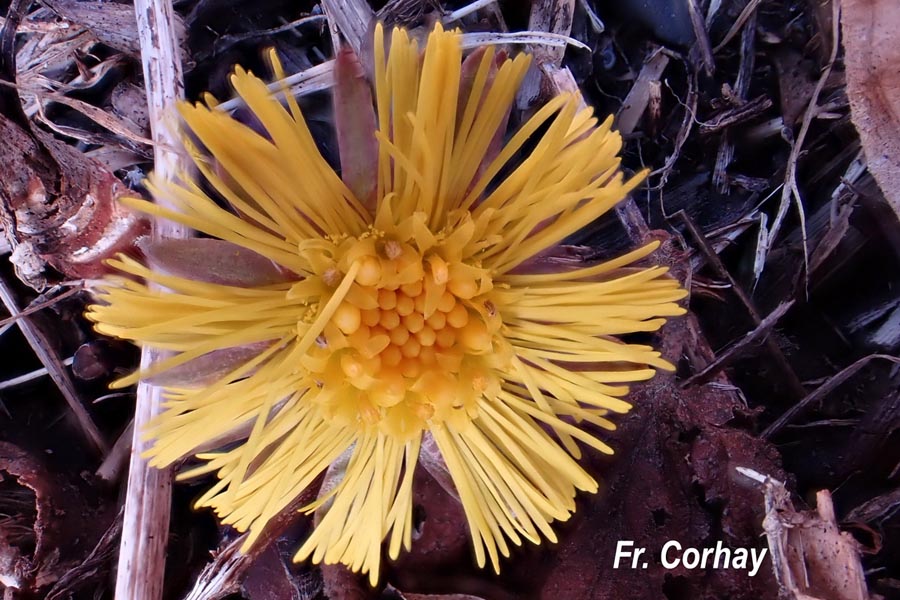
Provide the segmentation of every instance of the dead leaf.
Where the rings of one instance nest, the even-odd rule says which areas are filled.
[[[286,549],[291,547],[292,543],[279,544],[279,539],[257,557],[249,567],[241,585],[243,596],[249,600],[312,600],[319,596],[322,587],[321,580],[317,572],[296,573],[299,566],[292,561],[292,552]]]
[[[661,563],[660,551],[670,539],[679,542],[683,548],[713,548],[718,540],[730,548],[757,548],[758,532],[752,525],[763,517],[751,491],[735,483],[726,470],[744,461],[777,469],[777,452],[767,444],[742,431],[726,426],[743,408],[732,393],[709,384],[680,389],[669,379],[659,375],[651,382],[634,388],[629,398],[635,408],[621,423],[613,444],[618,454],[610,461],[594,456],[590,470],[602,477],[601,494],[586,498],[586,503],[564,530],[557,551],[544,559],[552,565],[542,588],[542,597],[593,600],[621,597],[622,590],[628,590],[628,598],[662,598],[675,585],[680,597],[709,600],[730,597],[774,598],[775,585],[770,573],[762,571],[752,578],[744,571],[732,569],[666,569]],[[636,548],[646,548],[646,568],[613,568],[617,546],[620,540],[631,540]],[[684,317],[664,334],[665,339],[688,338],[684,331],[690,319]]]
[[[47,0],[44,4],[65,20],[84,27],[89,30],[103,43],[140,60],[140,48],[138,31],[133,6],[126,4],[120,4],[109,2],[97,2],[77,0]],[[185,30],[180,18],[176,16],[179,27],[176,33],[176,40],[185,40]]]
[[[77,567],[94,546],[111,522],[110,515],[103,514],[88,505],[85,492],[63,478],[47,470],[41,462],[24,450],[10,443],[0,442],[0,511],[6,515],[0,522],[0,585],[38,596],[38,591],[55,582],[71,569]]]
[[[878,182],[888,202],[900,217],[900,71],[896,68],[900,61],[900,4],[894,0],[843,0],[842,5],[842,37],[845,50],[845,62],[848,98],[850,102],[852,119],[859,132],[869,168]]]
[[[193,388],[210,385],[251,360],[271,346],[273,342],[262,342],[246,345],[215,350],[167,370],[157,375],[149,377],[143,380],[153,385]]]

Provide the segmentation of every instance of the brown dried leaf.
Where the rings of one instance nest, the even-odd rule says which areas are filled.
[[[752,491],[733,482],[733,466],[744,462],[777,470],[777,453],[771,446],[743,432],[726,426],[744,408],[733,392],[709,384],[680,389],[670,375],[661,374],[646,384],[634,387],[629,399],[635,408],[621,424],[612,443],[618,454],[611,460],[592,456],[592,470],[603,478],[601,494],[587,498],[587,506],[575,516],[552,559],[552,567],[542,587],[543,597],[563,597],[578,600],[617,598],[627,589],[629,598],[662,598],[673,584],[681,597],[709,600],[728,597],[774,597],[775,584],[765,567],[752,579],[744,569],[665,569],[660,561],[660,551],[670,539],[679,542],[683,548],[713,548],[718,540],[730,548],[753,548],[758,546],[756,524],[763,516]],[[697,327],[689,316],[667,324],[662,333],[663,354],[670,359],[682,355],[682,347],[690,346]],[[618,541],[631,540],[636,548],[646,548],[646,568],[613,568]]]
[[[67,572],[81,563],[111,522],[110,516],[93,509],[86,503],[84,490],[78,489],[62,478],[48,471],[39,461],[24,450],[10,443],[0,442],[0,506],[7,517],[0,521],[0,585],[38,596],[37,592],[60,579]]]
[[[243,594],[248,600],[264,600],[268,599],[289,600],[311,600],[314,596],[304,593],[299,584],[292,575],[288,566],[282,558],[276,546],[272,545],[259,555],[248,569],[241,586]]]
[[[114,113],[124,120],[136,125],[136,131],[142,135],[149,130],[149,116],[145,97],[142,88],[128,82],[122,81],[113,90],[110,99]]]
[[[72,373],[79,379],[85,381],[96,380],[100,378],[108,378],[112,371],[113,364],[109,356],[109,343],[103,340],[95,340],[81,345],[74,354],[72,365]]]
[[[852,119],[859,132],[869,167],[893,210],[900,216],[900,71],[896,68],[900,61],[900,4],[894,0],[842,0],[842,37],[845,49],[847,92],[850,102]]]
[[[335,564],[322,564],[321,569],[323,580],[323,595],[329,600],[374,600],[377,596],[375,590],[369,586],[368,582],[362,575],[353,572],[342,563]]]
[[[134,11],[131,5],[106,2],[97,2],[78,0],[47,0],[43,3],[65,20],[83,26],[92,32],[102,43],[126,53],[135,58],[140,59],[140,43]],[[176,17],[179,27],[175,38],[182,41],[185,37],[185,30],[180,17]]]

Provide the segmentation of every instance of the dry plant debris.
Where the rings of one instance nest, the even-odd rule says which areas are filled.
[[[738,473],[761,485],[764,496],[766,515],[763,525],[771,552],[773,567],[780,586],[794,600],[868,600],[869,596],[860,559],[860,547],[851,534],[841,531],[836,520],[831,494],[826,489],[816,493],[816,510],[799,512],[795,510],[789,493],[783,483],[744,467],[737,467]]]
[[[888,0],[845,0],[842,4],[843,16],[841,20],[844,44],[846,50],[847,92],[851,106],[853,120],[860,134],[868,165],[893,209],[900,216],[900,182],[897,177],[900,169],[900,78],[896,66],[900,60],[900,46],[897,42],[897,32],[900,27],[900,4]]]
[[[75,480],[69,480],[50,472],[37,459],[13,444],[0,441],[0,557],[0,582],[6,589],[24,591],[45,589],[59,583],[57,589],[73,590],[94,583],[109,571],[108,562],[97,572],[83,573],[83,581],[73,581],[68,576],[69,571],[80,568],[83,560],[91,551],[111,521],[108,505],[97,505],[87,489]]]

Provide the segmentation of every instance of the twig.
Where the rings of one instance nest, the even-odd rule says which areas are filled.
[[[204,567],[184,600],[218,600],[238,591],[242,578],[255,559],[259,556],[286,531],[300,519],[307,518],[299,513],[299,509],[310,502],[316,497],[323,477],[321,475],[291,503],[266,524],[258,539],[246,554],[239,550],[246,540],[248,534],[243,534],[227,542],[221,542],[213,560]]]
[[[564,53],[566,47],[570,45],[581,50],[590,50],[589,46],[566,34],[536,30],[508,32],[480,32],[466,33],[462,35],[461,44],[461,49],[469,49],[489,45],[521,44],[530,45],[533,53],[535,48],[541,47],[551,51],[558,51]],[[549,64],[543,62],[542,66],[546,68]]]
[[[0,381],[0,390],[8,389],[48,375],[49,371],[45,368],[41,368],[7,380]],[[62,361],[62,364],[66,366],[70,366],[74,359],[71,357]]]
[[[792,145],[788,160],[786,173],[779,206],[771,227],[766,235],[765,249],[770,248],[776,236],[785,217],[792,200],[796,203],[802,236],[804,257],[804,275],[808,280],[809,254],[807,240],[805,213],[796,180],[796,174],[797,164],[802,147],[812,121],[818,111],[818,99],[837,59],[839,42],[840,2],[836,1],[833,4],[833,27],[832,48],[828,63],[823,70],[804,114],[800,130]],[[755,272],[754,276],[757,281],[762,272]]]
[[[134,431],[133,426],[133,419],[116,440],[105,459],[97,469],[95,475],[106,483],[113,484],[117,483],[121,478],[128,463]]]
[[[720,43],[712,50],[713,54],[716,54],[725,47],[742,28],[747,20],[755,11],[761,0],[750,0],[744,8],[737,19]]]
[[[333,86],[333,60],[329,60],[287,77],[282,80],[270,83],[267,87],[274,94],[281,94],[283,89],[287,87],[292,95],[298,96],[328,89]],[[243,105],[243,100],[237,96],[218,105],[217,110],[231,111]]]
[[[761,95],[741,105],[725,111],[705,122],[700,124],[698,133],[702,136],[712,135],[724,129],[747,121],[758,116],[773,106],[773,101],[765,95]]]
[[[149,444],[142,435],[145,424],[160,412],[162,390],[142,382],[137,389],[133,439],[129,464],[128,491],[126,500],[115,597],[119,600],[158,600],[162,595],[165,566],[165,554],[170,513],[172,476],[170,471],[151,468],[142,454]],[[171,180],[188,170],[187,161],[170,149],[179,147],[178,134],[170,128],[175,104],[183,95],[183,78],[175,18],[171,0],[135,0],[134,4],[140,40],[144,77],[155,157],[155,172],[163,179]],[[159,221],[154,224],[153,238],[184,238],[190,235],[185,227],[168,221]],[[144,347],[141,358],[141,368],[145,368],[157,359],[157,352]]]
[[[795,301],[791,300],[778,305],[754,330],[744,336],[699,372],[690,377],[680,385],[684,388],[700,384],[707,381],[738,357],[752,345],[766,338],[771,330],[793,305]]]
[[[822,399],[833,391],[869,362],[875,359],[886,360],[900,365],[900,357],[882,354],[873,354],[862,358],[840,371],[815,390],[806,396],[763,431],[760,436],[763,439],[769,439],[806,409],[809,405]]]
[[[44,332],[28,319],[24,318],[15,321],[19,328],[34,352],[62,394],[80,426],[82,433],[88,442],[93,452],[100,456],[104,456],[109,449],[101,432],[82,403],[66,368],[52,349],[52,345]],[[12,292],[4,279],[0,278],[0,297],[8,312],[15,318],[20,311]]]
[[[569,44],[582,50],[588,47],[571,37],[559,34],[536,31],[525,31],[512,33],[495,32],[489,33],[466,33],[462,35],[461,48],[467,49],[488,45],[521,44],[540,45],[555,48],[563,48]],[[328,60],[310,68],[271,83],[267,87],[274,95],[280,95],[286,86],[295,97],[330,89],[334,83],[333,72],[334,60]],[[216,105],[217,110],[230,111],[244,105],[241,97],[235,97]],[[344,31],[338,27],[342,35],[347,36]],[[353,43],[348,42],[355,49]]]
[[[658,82],[669,62],[669,58],[663,51],[658,50],[651,53],[650,57],[646,59],[631,89],[623,102],[622,107],[616,117],[616,128],[624,135],[632,133],[635,129],[648,104],[650,92],[649,88],[651,82]]]
[[[62,300],[83,290],[81,283],[50,299],[38,302],[32,302],[28,307],[9,317],[0,321],[0,328],[4,328],[29,315],[54,305]],[[54,290],[50,290],[41,295],[43,299]],[[58,289],[58,286],[53,289]]]
[[[530,49],[534,58],[534,63],[516,95],[516,106],[521,109],[529,108],[541,97],[541,81],[543,77],[553,81],[555,74],[559,71],[565,51],[565,47],[549,48],[544,48],[540,46],[534,46]],[[575,0],[535,0],[531,5],[528,30],[533,31],[547,32],[562,36],[568,36],[571,32]]]
[[[595,33],[600,34],[604,33],[606,27],[593,8],[588,0],[579,0],[579,2],[586,15],[591,26]]]
[[[477,0],[443,16],[441,21],[446,24],[452,23],[461,19],[471,14],[496,2],[498,0]]]
[[[309,15],[284,24],[280,26],[268,29],[247,32],[236,34],[226,34],[216,39],[214,46],[217,53],[222,51],[225,48],[246,40],[270,36],[295,29],[308,24],[323,21],[327,18],[323,15]]]
[[[688,72],[688,90],[685,102],[678,101],[684,108],[684,113],[679,131],[676,137],[672,152],[668,155],[663,166],[651,172],[648,176],[648,180],[653,177],[659,176],[658,182],[652,186],[648,185],[648,189],[654,191],[663,189],[666,185],[668,178],[681,154],[681,150],[688,139],[695,123],[699,96],[698,91],[697,73],[692,67]],[[661,211],[665,215],[664,207],[661,207]],[[662,194],[659,199],[662,205]]]
[[[900,487],[875,497],[862,503],[850,511],[844,519],[844,522],[872,523],[888,519],[900,509]]]
[[[695,0],[688,0],[687,4],[693,30],[695,35],[697,52],[698,52],[705,72],[709,77],[715,75],[715,63],[705,21],[702,16]]]
[[[689,216],[682,210],[673,216],[681,220],[702,254],[716,273],[726,282],[747,312],[754,325],[760,326],[763,320],[752,301],[739,282],[735,280],[707,239]],[[768,337],[765,342],[768,351],[782,371],[793,395],[797,398],[801,398],[806,395],[806,391],[797,375],[790,365],[781,348],[772,338]]]
[[[328,19],[328,24],[333,36],[337,29],[355,52],[360,55],[366,43],[368,27],[371,21],[375,18],[375,14],[366,2],[359,0],[323,0],[322,7]]]
[[[741,37],[740,60],[739,70],[734,87],[734,94],[737,100],[743,102],[747,97],[755,61],[755,42],[757,18],[756,12],[752,12],[749,16]],[[730,134],[727,130],[721,137],[714,169],[713,182],[718,192],[724,194],[728,193],[730,185],[729,178],[726,170],[733,160],[735,147]]]
[[[245,540],[245,536],[240,536],[216,553],[215,559],[204,567],[191,590],[184,600],[217,600],[239,591],[240,580],[251,562],[251,556],[240,553],[240,548]]]
[[[533,31],[545,32],[562,36],[568,37],[571,31],[575,4],[574,0],[534,0],[532,4],[528,30]],[[532,52],[536,54],[535,58],[542,64],[560,65],[565,51],[564,47],[557,48],[532,48]]]

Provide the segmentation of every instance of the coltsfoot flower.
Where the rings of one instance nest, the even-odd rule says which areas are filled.
[[[134,198],[126,202],[135,209],[192,227],[210,238],[145,244],[148,267],[124,255],[111,262],[125,276],[111,276],[97,289],[98,302],[87,311],[99,332],[170,352],[166,359],[117,383],[122,387],[143,378],[166,387],[165,411],[150,426],[152,464],[163,467],[190,455],[198,462],[182,478],[214,473],[219,480],[195,504],[210,508],[254,542],[265,525],[345,453],[350,455],[342,481],[306,509],[325,513],[295,558],[345,564],[377,581],[383,542],[391,558],[410,545],[412,484],[424,435],[433,438],[463,504],[479,566],[489,560],[496,570],[512,544],[555,538],[550,523],[570,517],[577,489],[595,493],[598,484],[579,464],[579,443],[611,453],[594,432],[615,427],[607,415],[629,411],[626,384],[673,367],[649,346],[623,343],[615,335],[658,330],[666,317],[684,313],[675,302],[686,294],[662,267],[629,267],[655,249],[654,243],[602,264],[545,268],[560,241],[605,213],[638,184],[641,174],[625,182],[619,168],[620,137],[569,94],[552,99],[502,144],[509,111],[530,59],[523,53],[513,59],[482,48],[463,60],[459,34],[437,27],[429,36],[423,53],[402,29],[393,31],[389,54],[377,27],[374,46],[374,103],[358,62],[345,52],[337,58],[336,93],[342,177],[322,158],[294,99],[287,94],[286,109],[259,78],[237,68],[230,82],[256,118],[261,134],[208,103],[180,106],[189,134],[183,137],[201,174],[231,210],[224,209],[196,183],[154,180],[150,189],[177,211]]]

